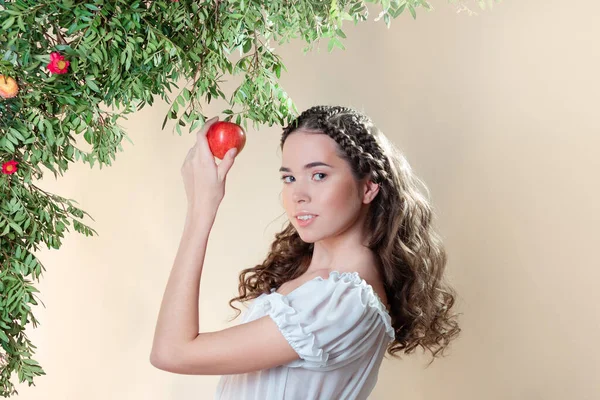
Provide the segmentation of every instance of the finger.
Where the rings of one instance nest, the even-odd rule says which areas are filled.
[[[194,153],[196,149],[196,145],[195,145],[191,147],[188,151],[186,158],[190,158],[193,153]]]
[[[214,117],[206,121],[202,128],[197,132],[197,138],[199,138],[201,136],[206,136],[207,133],[211,125],[212,125],[217,122],[218,122],[219,119],[218,116],[216,117]]]
[[[188,150],[188,153],[187,153],[183,163],[182,168],[185,168],[185,166],[193,156],[193,155],[195,151],[195,145]]]
[[[210,150],[206,136],[206,134],[211,126],[218,121],[218,117],[214,117],[209,120],[207,120],[203,127],[198,131],[197,136],[197,143],[195,146],[197,150],[200,154],[202,159],[209,160],[214,160],[214,156]]]
[[[237,149],[233,148],[228,151],[221,162],[218,166],[218,174],[219,180],[223,181],[226,177],[235,160],[235,156],[237,153]]]
[[[219,120],[219,117],[217,116],[205,121],[205,123],[201,129],[199,131],[198,129],[197,135],[206,135],[206,133],[211,125],[215,123]]]

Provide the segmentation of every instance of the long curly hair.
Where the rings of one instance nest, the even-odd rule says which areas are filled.
[[[457,293],[447,284],[444,274],[447,256],[441,240],[432,227],[433,210],[427,199],[419,190],[420,184],[429,196],[429,191],[420,179],[414,175],[408,162],[402,154],[373,123],[368,117],[349,107],[335,106],[315,106],[305,111],[283,129],[280,145],[282,150],[287,137],[297,130],[326,134],[336,142],[338,155],[348,163],[357,182],[370,175],[370,179],[380,186],[379,192],[370,205],[366,222],[369,229],[367,245],[380,260],[379,266],[390,308],[390,315],[396,338],[388,345],[387,352],[394,357],[401,358],[394,353],[401,351],[409,355],[418,345],[432,353],[430,365],[461,331],[456,320],[457,314],[450,313]],[[248,301],[302,275],[310,265],[314,244],[302,241],[292,223],[288,221],[286,227],[276,235],[266,259],[254,267],[242,270],[239,276],[239,296],[229,300],[229,306],[239,311],[233,319],[240,315],[240,309],[231,304],[235,301]]]

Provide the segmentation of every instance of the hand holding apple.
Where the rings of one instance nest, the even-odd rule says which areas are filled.
[[[227,151],[233,148],[237,148],[237,155],[241,152],[245,145],[246,139],[246,135],[243,129],[237,124],[225,121],[219,121],[211,125],[206,135],[210,149],[213,155],[222,160]]]
[[[225,150],[225,154],[222,155],[223,160],[217,165],[215,161],[215,155],[211,152],[207,138],[207,134],[215,125],[219,124],[218,116],[207,121],[200,131],[197,134],[197,142],[188,152],[181,170],[188,202],[188,214],[192,214],[192,217],[203,214],[208,211],[214,211],[219,205],[225,194],[225,184],[227,174],[234,162],[236,148],[234,147],[229,151]]]

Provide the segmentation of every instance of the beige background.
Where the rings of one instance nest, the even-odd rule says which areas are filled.
[[[419,12],[416,22],[407,14],[394,21],[389,31],[381,21],[346,25],[346,50],[327,54],[325,41],[320,49],[304,56],[300,40],[279,49],[289,72],[282,75],[282,83],[301,111],[315,104],[344,104],[362,109],[404,150],[416,173],[430,186],[437,224],[449,251],[448,273],[458,291],[463,332],[445,357],[424,370],[428,358],[416,353],[401,360],[385,359],[371,399],[554,400],[600,398],[600,317],[598,242],[599,235],[598,135],[600,6],[599,2],[506,1],[472,18],[440,0],[434,12]],[[41,326],[27,332],[38,349],[35,356],[47,373],[32,387],[19,385],[20,399],[102,400],[109,399],[211,399],[219,376],[179,376],[155,369],[148,361],[159,306],[183,227],[186,200],[179,169],[195,136],[160,129],[167,105],[158,103],[123,122],[135,144],[124,142],[124,149],[110,169],[76,165],[58,182],[48,173],[42,186],[77,201],[96,221],[85,220],[101,235],[90,239],[73,232],[67,236],[60,251],[39,252],[47,270],[38,286],[44,305],[35,310]],[[279,126],[248,130],[248,141],[228,177],[227,193],[212,232],[202,280],[200,303],[201,332],[222,329],[233,314],[226,302],[236,294],[238,272],[263,260],[275,232],[286,222],[279,196]],[[208,115],[218,114],[223,105],[215,102],[205,109]]]

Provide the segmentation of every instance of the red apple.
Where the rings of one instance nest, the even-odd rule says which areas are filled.
[[[246,139],[246,135],[243,129],[237,124],[225,121],[218,121],[211,125],[206,135],[211,152],[216,157],[222,160],[229,149],[237,148],[236,156],[241,152],[245,145]]]

